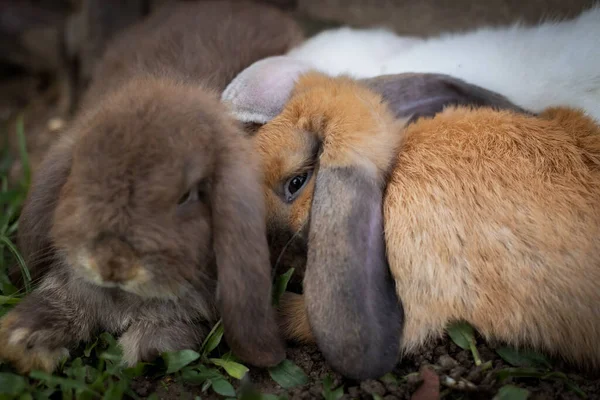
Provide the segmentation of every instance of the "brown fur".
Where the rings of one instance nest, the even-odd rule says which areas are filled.
[[[600,348],[596,339],[600,333],[600,243],[597,239],[600,231],[600,128],[581,112],[563,108],[549,109],[537,117],[508,110],[495,110],[488,108],[450,107],[432,118],[419,120],[405,129],[389,124],[390,153],[378,153],[380,164],[393,152],[394,165],[383,200],[386,254],[406,316],[401,345],[403,353],[417,351],[428,340],[442,335],[447,324],[459,318],[470,322],[487,338],[506,342],[516,346],[537,348],[585,366],[599,366]],[[309,254],[305,279],[318,286],[319,290],[304,291],[307,304],[303,309],[297,296],[287,294],[280,307],[281,325],[287,338],[317,342],[321,347],[332,346],[312,334],[323,329],[318,315],[340,306],[327,289],[354,278],[336,275],[340,270],[328,271],[330,265],[339,266],[328,255],[332,246],[345,255],[349,238],[347,231],[331,234],[332,239],[312,243],[326,263],[316,263],[319,258],[311,258],[310,231],[315,221],[310,209],[315,187],[314,174],[293,203],[284,205],[276,196],[276,188],[303,168],[298,161],[312,158],[317,180],[322,166],[315,158],[311,137],[325,134],[303,130],[297,121],[317,121],[334,113],[323,100],[325,93],[353,86],[345,79],[332,78],[291,98],[282,114],[259,130],[255,140],[266,170],[265,188],[269,201],[268,216],[271,225],[293,230],[308,224]],[[356,124],[355,115],[367,115],[374,110],[369,103],[353,102],[357,108],[337,109],[336,126],[351,137],[369,128],[367,124]],[[350,187],[347,193],[339,193],[328,202],[329,214],[323,212],[317,229],[323,230],[336,213],[347,214],[347,198],[355,198],[355,188]],[[372,147],[363,142],[359,151],[363,158],[356,164],[363,172]],[[355,83],[356,93],[346,89],[347,100],[338,103],[345,105],[365,89]],[[381,118],[370,118],[373,131],[387,116],[384,112]],[[354,372],[352,367],[342,362],[341,372]],[[344,341],[347,333],[341,328],[336,334]],[[308,276],[311,269],[319,272],[318,279]],[[363,281],[364,277],[355,271],[355,281]],[[355,159],[343,158],[341,164],[353,163]],[[349,302],[348,293],[337,295]],[[398,149],[396,138],[403,139]]]
[[[19,246],[39,286],[0,321],[0,359],[12,362],[22,373],[38,367],[51,372],[62,355],[99,329],[117,333],[128,364],[152,359],[162,352],[198,347],[219,315],[223,319],[225,337],[233,352],[245,361],[258,366],[275,365],[286,356],[271,304],[271,277],[259,164],[240,126],[230,118],[217,97],[227,80],[258,58],[284,51],[295,42],[298,29],[291,19],[268,7],[247,2],[205,2],[174,5],[125,33],[107,53],[86,102],[69,131],[53,146],[34,179],[20,219]]]

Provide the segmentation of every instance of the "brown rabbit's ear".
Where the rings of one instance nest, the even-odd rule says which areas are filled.
[[[404,314],[401,302],[397,295],[394,281],[389,270],[386,254],[383,221],[383,185],[371,175],[372,171],[364,170],[360,166],[342,167],[320,165],[317,173],[310,217],[307,262],[304,284],[306,307],[312,331],[319,348],[332,368],[347,377],[360,380],[378,378],[393,369],[399,358],[401,336],[403,327]]]
[[[279,332],[275,317],[275,310],[272,304],[272,277],[268,245],[266,235],[266,213],[258,166],[254,164],[249,147],[238,146],[239,140],[226,145],[220,151],[213,195],[213,221],[214,233],[213,244],[216,257],[218,276],[217,302],[221,315],[226,340],[234,353],[244,361],[259,367],[275,366],[285,358],[285,346]]]
[[[36,170],[19,218],[19,227],[17,236],[18,246],[31,274],[31,278],[35,281],[53,261],[53,248],[50,233],[52,228],[54,211],[56,208],[60,192],[70,173],[72,157],[72,137],[64,136],[62,140],[54,145],[46,155],[43,161]],[[20,284],[22,278],[14,271],[10,277]]]
[[[280,113],[291,94],[298,76],[312,69],[310,65],[301,61],[285,56],[272,56],[256,62],[237,75],[224,91],[221,97],[221,101],[230,107],[230,111],[237,120],[246,123],[266,124]]]
[[[432,116],[441,111],[447,106],[454,105],[486,106],[501,109],[513,110],[517,112],[533,114],[512,103],[505,97],[497,93],[444,74],[428,73],[404,73],[400,74],[384,75],[373,78],[362,79],[361,82],[365,84],[371,89],[381,94],[397,117],[411,117],[411,122],[421,117]]]

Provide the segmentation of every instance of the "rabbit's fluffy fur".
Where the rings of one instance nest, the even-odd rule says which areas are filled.
[[[356,229],[369,229],[370,223],[362,224],[362,215],[355,212],[369,199],[350,183],[361,176],[373,181],[372,191],[387,180],[382,206],[385,237],[385,251],[405,318],[400,345],[403,353],[416,352],[427,340],[441,336],[447,324],[455,320],[467,320],[486,337],[515,345],[540,349],[583,365],[600,366],[600,240],[600,127],[578,109],[548,108],[537,116],[492,108],[449,107],[432,118],[423,118],[404,128],[394,125],[363,86],[346,78],[329,78],[312,73],[301,76],[283,112],[256,132],[255,144],[264,161],[269,228],[297,232],[309,243],[304,296],[288,293],[281,304],[281,324],[288,338],[317,342],[327,356],[344,358],[330,361],[344,372],[357,370],[349,364],[354,348],[328,353],[328,334],[350,344],[353,330],[343,324],[353,320],[355,310],[368,307],[363,326],[387,312],[387,305],[377,310],[377,293],[364,293],[364,287],[369,285],[371,246],[363,247],[352,233]],[[292,201],[283,200],[279,188],[293,176],[308,172],[307,182]],[[319,178],[341,168],[354,177],[335,184]],[[360,259],[364,266],[353,272],[340,266]],[[334,322],[322,320],[324,315],[336,315]],[[384,166],[393,165],[388,175]],[[314,211],[326,206],[327,212]],[[370,233],[363,240],[374,240]]]
[[[291,57],[311,63],[318,69],[331,75],[349,74],[356,78],[374,77],[379,75],[409,72],[438,73],[447,74],[501,94],[519,106],[537,112],[552,106],[568,106],[585,110],[592,117],[600,122],[600,14],[600,5],[596,5],[573,19],[565,20],[547,19],[534,26],[517,23],[509,26],[485,27],[466,32],[449,33],[420,40],[413,37],[395,36],[389,32],[377,29],[370,33],[364,29],[338,28],[320,33],[289,53]],[[379,41],[380,35],[386,41]]]
[[[272,275],[264,221],[265,209],[260,183],[260,167],[240,124],[231,118],[217,96],[237,73],[262,57],[281,54],[298,42],[302,33],[292,19],[274,8],[249,2],[206,1],[171,4],[116,37],[96,70],[92,86],[70,128],[49,151],[33,180],[19,222],[19,246],[35,280],[36,288],[0,321],[0,359],[11,362],[21,373],[36,369],[52,371],[68,350],[102,329],[119,335],[127,365],[150,360],[165,351],[197,348],[220,315],[226,340],[235,355],[256,366],[276,365],[285,357],[285,347],[276,323],[271,294]]]

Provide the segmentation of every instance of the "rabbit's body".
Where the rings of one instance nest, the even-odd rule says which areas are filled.
[[[600,367],[600,178],[600,126],[578,109],[550,108],[536,115],[521,111],[502,98],[441,75],[409,74],[354,81],[346,77],[331,78],[317,72],[299,73],[294,63],[287,69],[295,83],[279,115],[264,114],[269,121],[257,131],[254,141],[266,171],[264,181],[269,231],[286,232],[306,245],[305,266],[303,295],[287,294],[280,304],[281,325],[288,338],[316,342],[333,369],[356,379],[379,377],[393,368],[401,353],[417,352],[427,340],[441,336],[449,323],[465,319],[489,339],[542,350],[582,365]],[[237,85],[273,67],[264,63],[240,76]],[[408,116],[415,123],[392,122],[390,114],[402,120]],[[240,108],[252,109],[263,103],[241,103]],[[389,270],[395,283],[390,285],[385,272]]]
[[[338,40],[334,43],[316,36],[290,52],[290,56],[312,64],[318,69],[330,75],[348,74],[357,78],[366,78],[380,75],[412,72],[446,74],[501,94],[517,105],[534,112],[538,112],[548,107],[564,105],[585,110],[591,116],[600,122],[600,17],[600,5],[583,12],[577,18],[561,21],[547,20],[531,27],[520,23],[503,27],[485,27],[467,32],[450,33],[413,42],[414,38],[398,36],[395,41],[388,37],[389,48],[388,57],[384,56],[385,50],[378,48],[376,53],[371,52],[370,46],[351,47],[353,31],[359,41],[367,34],[361,29],[340,28],[322,33]],[[402,50],[403,40],[407,40],[411,45]],[[353,59],[352,63],[345,62],[349,58]]]
[[[600,332],[600,128],[574,110],[558,109],[545,111],[539,118],[489,110],[448,109],[430,120],[423,120],[408,128],[384,196],[384,213],[387,255],[406,314],[402,345],[405,351],[415,352],[428,338],[441,336],[449,322],[466,319],[485,336],[519,346],[532,346],[583,364],[600,362],[600,345],[596,339]]]
[[[240,124],[231,118],[217,97],[229,80],[245,67],[263,57],[283,53],[300,40],[301,31],[291,18],[271,7],[249,2],[204,2],[172,4],[118,36],[111,45],[96,72],[91,88],[69,130],[60,137],[36,172],[19,221],[19,246],[37,287],[0,321],[0,359],[11,362],[21,373],[36,369],[52,371],[65,352],[102,329],[119,335],[127,365],[150,360],[162,352],[197,348],[220,315],[225,337],[233,352],[249,363],[260,366],[275,365],[286,356],[271,304],[271,273],[264,217],[265,213],[258,162]]]

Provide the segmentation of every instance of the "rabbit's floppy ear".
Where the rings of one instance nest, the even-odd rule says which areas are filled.
[[[505,97],[497,93],[445,74],[429,73],[402,73],[398,74],[384,75],[372,78],[362,79],[362,83],[381,95],[398,118],[411,117],[411,122],[420,117],[430,117],[441,111],[445,107],[451,105],[466,105],[511,110],[521,113],[531,113],[514,104]]]
[[[383,220],[383,202],[386,177],[395,158],[405,120],[397,120],[390,112],[380,96],[347,77],[330,78],[321,74],[307,73],[300,78],[293,97],[280,117],[289,118],[300,115],[296,126],[299,131],[309,132],[319,150],[313,175],[314,185],[308,220],[307,264],[303,283],[307,316],[317,345],[332,368],[346,376],[358,380],[378,378],[393,369],[399,357],[404,314],[387,261]]]
[[[53,224],[53,218],[61,190],[68,178],[71,167],[73,138],[66,135],[50,149],[34,174],[30,187],[19,218],[19,226],[17,237],[19,248],[31,274],[31,278],[34,282],[53,261],[53,249],[51,237],[51,232]],[[13,273],[11,277],[17,278],[16,281],[21,282],[17,274]]]
[[[382,205],[383,199],[383,189],[378,182],[363,171],[350,167],[341,168],[321,166],[317,173],[310,217],[307,264],[304,282],[304,293],[310,325],[317,343],[328,362],[334,369],[348,377],[359,380],[379,378],[393,369],[398,360],[404,314],[386,258]]]
[[[213,242],[216,259],[218,275],[217,303],[220,311],[226,340],[235,355],[247,362],[259,367],[266,367],[276,365],[285,358],[285,348],[283,340],[280,336],[275,317],[275,310],[272,304],[272,274],[266,232],[266,212],[258,167],[251,155],[250,147],[245,145],[245,137],[235,141],[228,141],[220,150],[212,202],[214,235]]]
[[[237,120],[246,123],[266,124],[280,113],[291,94],[297,77],[301,74],[312,69],[311,65],[287,56],[274,56],[257,61],[237,75],[222,93],[221,101],[230,107],[230,111]]]

